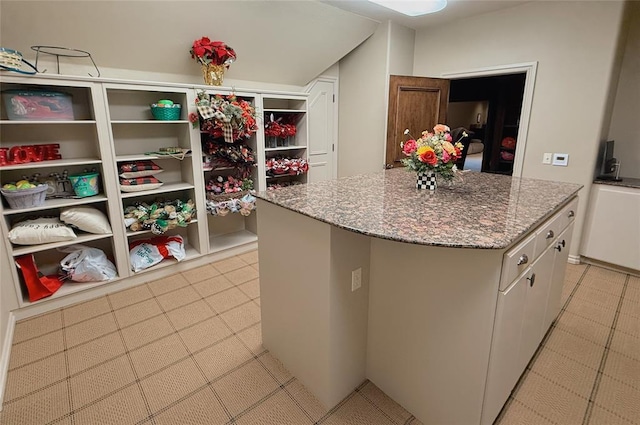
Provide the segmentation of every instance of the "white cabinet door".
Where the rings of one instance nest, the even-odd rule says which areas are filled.
[[[546,307],[551,279],[554,256],[554,250],[550,246],[533,264],[530,272],[526,274],[526,299],[522,324],[522,334],[520,347],[519,360],[520,371],[524,370],[540,343],[546,331],[543,327],[544,323]]]
[[[553,269],[551,279],[550,288],[544,324],[546,330],[559,314],[561,307],[561,303],[562,291],[569,252],[569,244],[572,238],[573,222],[568,228],[559,235],[557,241],[551,249],[554,253]]]
[[[505,290],[498,293],[498,298],[490,359],[481,424],[492,424],[515,385],[522,371],[518,360],[523,318],[525,309],[526,295],[528,282],[527,277],[531,273],[527,273]]]

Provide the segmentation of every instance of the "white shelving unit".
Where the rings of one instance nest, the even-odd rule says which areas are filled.
[[[53,296],[29,303],[26,288],[17,267],[11,269],[11,281],[2,281],[0,285],[12,285],[17,295],[19,308],[39,313],[63,305],[110,291],[108,284],[118,281],[118,289],[144,281],[143,273],[166,268],[169,275],[176,259],[168,259],[150,268],[137,273],[132,271],[129,256],[129,242],[156,236],[147,230],[133,232],[125,228],[123,217],[125,207],[143,202],[151,203],[159,197],[168,200],[193,200],[198,215],[188,226],[171,229],[164,235],[181,235],[185,241],[186,261],[209,256],[217,259],[257,247],[257,210],[246,217],[237,212],[218,217],[207,214],[205,184],[214,175],[234,175],[235,167],[221,167],[211,170],[203,169],[202,132],[188,120],[189,113],[196,113],[196,93],[202,89],[211,94],[234,95],[251,103],[256,111],[259,130],[243,143],[253,150],[257,162],[251,173],[255,190],[264,190],[268,187],[265,160],[277,156],[307,159],[308,132],[307,123],[307,95],[303,93],[251,90],[233,90],[229,88],[53,75],[25,76],[2,74],[0,78],[0,90],[44,90],[69,93],[72,97],[74,116],[73,120],[9,120],[3,104],[0,110],[0,147],[57,143],[62,159],[0,166],[0,185],[37,173],[42,177],[67,170],[70,175],[93,169],[99,172],[101,185],[100,193],[92,197],[47,199],[42,206],[12,210],[3,198],[0,207],[0,226],[10,265],[15,257],[33,254],[37,266],[43,274],[56,274],[61,259],[68,254],[58,250],[74,243],[102,249],[117,267],[118,276],[110,281],[90,283],[66,282]],[[14,223],[25,219],[59,215],[64,208],[82,205],[91,206],[103,211],[110,221],[112,232],[107,234],[92,234],[78,231],[76,240],[35,245],[13,245],[6,236]],[[125,162],[151,160],[164,170],[155,176],[164,184],[158,188],[139,192],[121,192],[119,182],[119,165]],[[296,137],[286,146],[266,147],[262,121],[267,113],[294,119],[297,129]],[[169,99],[182,105],[180,118],[172,121],[155,120],[151,114],[150,105],[161,99]],[[163,147],[179,147],[191,150],[182,160],[156,153]],[[306,182],[306,175],[270,178],[268,182],[294,180]],[[82,292],[67,299],[63,297]]]

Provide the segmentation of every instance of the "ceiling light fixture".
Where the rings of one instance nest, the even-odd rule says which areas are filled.
[[[368,1],[409,16],[418,16],[437,12],[445,8],[447,4],[447,0],[368,0]]]

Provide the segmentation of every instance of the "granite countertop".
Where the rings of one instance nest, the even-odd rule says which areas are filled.
[[[465,248],[496,249],[507,248],[544,220],[576,194],[583,185],[513,177],[495,174],[472,172],[463,173],[464,182],[458,182],[450,188],[441,183],[434,192],[415,189],[416,175],[403,169],[394,169],[371,174],[354,176],[333,180],[293,186],[257,193],[258,198],[338,227],[375,237],[415,244]]]
[[[640,178],[634,178],[622,177],[622,181],[603,180],[599,179],[594,180],[594,184],[598,184],[616,186],[623,187],[636,188],[640,188]]]

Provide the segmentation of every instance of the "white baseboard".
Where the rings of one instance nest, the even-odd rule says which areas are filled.
[[[569,255],[568,258],[568,263],[576,265],[581,264],[581,256],[579,255]]]
[[[0,411],[2,410],[9,365],[11,349],[12,347],[13,337],[16,320],[15,316],[13,312],[9,312],[7,323],[7,326],[0,354]]]

